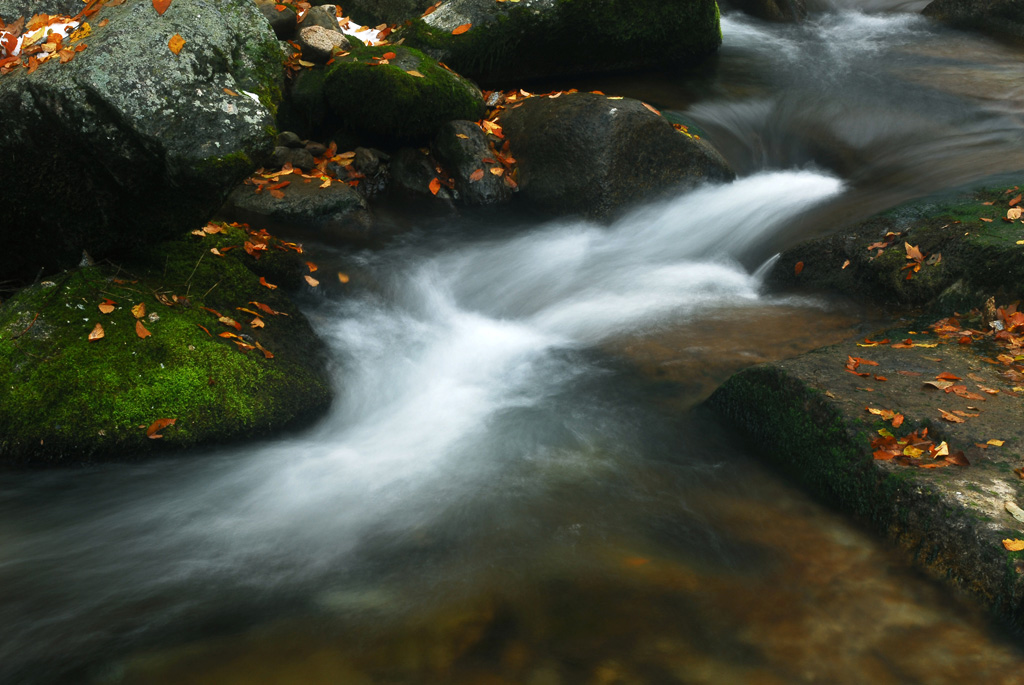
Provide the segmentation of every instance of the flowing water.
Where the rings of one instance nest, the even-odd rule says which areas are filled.
[[[732,371],[763,360],[787,356],[867,329],[869,313],[821,300],[777,297],[761,292],[759,269],[778,246],[907,199],[1022,166],[1024,96],[1018,75],[1021,51],[936,27],[912,13],[923,3],[850,3],[818,8],[801,26],[774,26],[727,12],[722,52],[703,72],[602,82],[602,90],[640,96],[698,122],[741,174],[735,183],[702,187],[668,201],[639,208],[608,227],[570,220],[486,230],[467,219],[451,231],[423,229],[385,251],[353,254],[316,246],[320,267],[352,273],[351,290],[322,293],[305,308],[332,351],[338,401],[318,425],[274,440],[138,465],[0,476],[0,683],[140,683],[876,683],[1019,682],[1024,662],[1019,646],[874,539],[787,485],[748,457],[729,433],[693,407]]]

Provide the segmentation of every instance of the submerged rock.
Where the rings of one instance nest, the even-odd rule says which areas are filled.
[[[194,236],[152,248],[129,270],[106,265],[77,269],[23,290],[0,306],[0,463],[39,466],[137,458],[152,452],[257,437],[312,418],[326,410],[332,397],[323,347],[303,315],[287,298],[261,284],[257,273],[272,285],[282,285],[286,257],[271,244],[258,261],[239,246],[246,241],[257,244],[264,239],[231,227],[225,232],[201,238]],[[175,421],[155,433],[148,429],[161,418]],[[208,252],[215,245],[225,252],[222,258]]]
[[[519,197],[553,214],[581,214],[596,218],[607,218],[628,205],[707,180],[726,181],[735,177],[725,161],[706,141],[675,129],[667,120],[650,110],[641,101],[584,93],[576,93],[559,96],[530,98],[502,114],[500,121],[519,167]]]
[[[0,258],[0,279],[30,279],[39,272],[76,265],[84,248],[97,259],[152,243],[207,220],[233,188],[273,146],[273,115],[279,100],[283,75],[280,49],[264,17],[251,0],[175,0],[161,17],[148,2],[131,2],[104,8],[91,18],[87,47],[65,65],[50,59],[31,74],[20,68],[0,78],[0,119],[6,128],[0,140],[0,157],[7,168],[19,171],[5,175],[2,238],[6,248]],[[179,33],[186,41],[179,55],[168,49],[168,39]]]
[[[934,0],[923,9],[924,14],[957,28],[972,29],[1017,42],[1024,42],[1024,5],[1018,0]]]
[[[425,17],[415,20],[395,34],[410,46],[419,48],[465,75],[488,85],[505,83],[518,86],[523,79],[610,72],[644,68],[660,68],[695,63],[717,50],[721,42],[718,7],[714,0],[693,0],[669,2],[662,0],[527,0],[518,3],[489,0],[449,0]],[[452,33],[468,24],[468,31]]]

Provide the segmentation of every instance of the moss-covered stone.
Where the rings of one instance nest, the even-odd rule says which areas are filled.
[[[794,359],[752,367],[733,376],[712,395],[707,404],[747,439],[754,450],[814,495],[850,513],[906,550],[917,564],[998,615],[1018,625],[1024,624],[1024,577],[1018,569],[1023,568],[1000,544],[1001,539],[1024,537],[1024,527],[1005,512],[1004,503],[1024,498],[1024,486],[1010,467],[1020,464],[1024,430],[1019,421],[1021,399],[1008,395],[988,396],[988,400],[964,400],[920,384],[944,370],[962,378],[977,377],[983,385],[1010,390],[996,369],[979,360],[985,353],[954,342],[939,349],[878,346],[866,350],[851,342],[817,350]],[[927,427],[934,441],[948,441],[950,452],[965,450],[971,463],[968,467],[918,468],[873,459],[871,441],[883,427],[899,436]],[[937,425],[938,407],[957,409],[973,402],[984,407],[966,422]],[[879,364],[869,370],[889,380],[879,381],[846,372],[847,357],[862,355]],[[896,410],[906,416],[899,430],[865,411],[865,405]],[[998,435],[1005,443],[998,448],[982,449],[975,445]],[[907,331],[886,331],[872,337],[907,336]]]
[[[401,46],[353,48],[346,57],[338,58],[325,71],[322,96],[339,126],[372,137],[403,141],[428,139],[446,122],[457,119],[477,120],[484,114],[484,107],[480,91],[473,83],[442,67],[434,60],[417,50]],[[397,56],[380,64],[383,55],[390,52]]]
[[[255,261],[240,247],[221,259],[209,253],[210,247],[238,245],[247,237],[237,228],[225,234],[201,239],[193,236],[154,248],[128,272],[109,265],[77,269],[21,291],[0,306],[0,461],[8,464],[57,465],[112,459],[136,458],[159,449],[180,448],[259,436],[314,416],[327,408],[333,394],[326,379],[322,345],[301,313],[285,297],[261,285],[249,265],[262,274],[268,261],[289,261],[268,249],[267,260]],[[159,440],[146,437],[146,427],[162,417],[176,419]],[[144,303],[147,311],[141,322],[151,336],[139,338],[132,307]],[[241,330],[220,322],[206,307],[240,322]],[[244,350],[234,343],[259,344],[274,356],[268,359],[259,349]],[[239,306],[258,313],[265,327],[252,328],[253,314],[239,311]],[[112,312],[104,315],[97,306],[108,299],[117,302]],[[92,342],[87,337],[98,323],[105,336]],[[252,302],[262,302],[281,314],[269,315]],[[280,265],[268,272],[282,273]],[[219,337],[228,332],[239,338]]]
[[[1024,246],[1016,243],[1024,238],[1024,223],[1005,221],[1010,200],[1020,193],[1013,183],[1006,183],[909,203],[824,238],[808,241],[785,251],[766,280],[774,288],[831,291],[884,305],[919,306],[938,302],[958,308],[981,306],[990,295],[1006,302],[1024,296]],[[927,259],[917,272],[908,270],[906,243],[919,248]],[[888,242],[890,246],[867,248],[880,242]],[[804,265],[798,275],[794,267],[800,261]]]
[[[715,51],[721,42],[718,7],[714,0],[691,0],[668,2],[661,0],[527,0],[517,3],[496,3],[491,0],[450,0],[425,17],[413,20],[397,34],[411,46],[420,48],[463,74],[488,85],[518,85],[525,79],[617,71],[695,63]],[[452,35],[454,28],[467,23],[473,26],[466,33]]]

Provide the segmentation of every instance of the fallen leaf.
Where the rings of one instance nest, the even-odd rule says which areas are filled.
[[[222,316],[217,320],[227,326],[235,328],[237,330],[241,330],[241,324],[229,317],[225,316]]]
[[[433,195],[437,195],[441,188],[441,183],[439,179],[435,177],[435,178],[430,181],[429,185],[429,189]]]
[[[310,286],[315,287],[319,286],[319,281],[311,276],[309,275],[305,275],[304,278]]]
[[[103,328],[101,324],[97,323],[90,333],[88,334],[88,338],[89,342],[98,340],[103,338],[105,334]]]
[[[937,381],[925,381],[923,385],[928,385],[936,388],[941,390],[945,390],[953,386],[953,382],[949,381],[935,380]]]
[[[478,168],[470,174],[469,179],[472,182],[480,181],[484,177],[484,172],[482,168]]]
[[[1022,201],[1023,194],[1019,194],[1009,201],[1008,206],[1013,207]]]
[[[962,451],[958,451],[945,457],[946,461],[952,464],[960,466],[969,466],[970,463],[965,456]]]
[[[153,7],[160,16],[167,10],[171,3],[171,0],[152,0]]]
[[[406,70],[406,73],[412,76],[420,78],[426,78],[423,74],[416,70]]]
[[[964,423],[966,420],[950,412],[948,412],[940,408],[937,408],[943,419],[949,422],[954,423]]]
[[[841,269],[845,270],[850,264],[851,263],[849,259],[845,260],[841,268]]]
[[[451,31],[452,35],[460,35],[468,31],[472,27],[472,23],[467,23],[458,26]]]
[[[114,305],[115,303],[109,300],[105,300],[104,302],[98,305],[99,311],[104,314],[109,314],[115,309]]]
[[[261,318],[257,316],[250,323],[251,328],[265,328],[265,322]]]
[[[180,52],[185,44],[185,40],[180,35],[176,33],[169,39],[168,46],[171,52],[177,56]]]
[[[338,272],[338,281],[344,284],[349,282],[350,281],[350,277],[346,274],[342,272]]]
[[[141,320],[136,320],[136,333],[138,337],[144,339],[152,335],[143,325]]]
[[[277,289],[278,286],[270,283],[265,280],[265,277],[260,276],[259,283],[264,286],[270,289]]]
[[[383,60],[384,59],[389,60],[395,59],[397,57],[396,53],[392,52],[387,52],[382,55]]]
[[[906,257],[917,262],[921,262],[924,260],[924,256],[920,251],[918,246],[911,246],[909,243],[905,242]]]
[[[980,217],[980,220],[984,222],[990,223],[994,220],[990,218]]]
[[[798,276],[800,275],[804,267],[804,262],[800,261],[795,264],[794,269],[794,274]]]
[[[270,351],[265,348],[257,341],[255,343],[255,347],[261,351],[266,359],[272,359],[274,356]]]
[[[225,87],[225,88],[221,89],[228,95],[234,97],[238,97],[238,93],[232,90]]]
[[[955,375],[948,372],[943,372],[936,376],[936,379],[943,380],[961,380],[961,378]]]
[[[893,427],[896,428],[900,427],[903,423],[905,418],[903,414],[898,413],[894,417],[892,423]]]
[[[1006,550],[1015,552],[1024,550],[1024,540],[1016,539],[1003,539],[1002,542],[1003,545]]]
[[[146,430],[146,434],[149,439],[158,439],[163,437],[159,432],[166,428],[175,424],[177,419],[175,418],[164,418],[155,420]]]
[[[212,337],[212,335],[208,329],[204,326],[197,324],[197,326],[203,330],[208,336]]]
[[[1004,445],[1004,441],[1002,440],[992,439],[987,441],[987,444],[999,447]]]
[[[141,302],[136,305],[132,307],[131,311],[134,317],[140,319],[145,316],[146,308],[144,302]]]
[[[1007,212],[1006,218],[1012,221],[1020,219],[1024,210],[1020,207],[1011,207]]]

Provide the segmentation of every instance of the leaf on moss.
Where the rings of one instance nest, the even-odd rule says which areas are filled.
[[[147,437],[151,439],[158,439],[163,437],[163,435],[159,433],[166,428],[175,424],[177,420],[176,418],[162,418],[154,421],[146,430]]]
[[[92,330],[88,335],[88,339],[90,342],[98,340],[104,338],[105,334],[102,324],[97,323]]]

